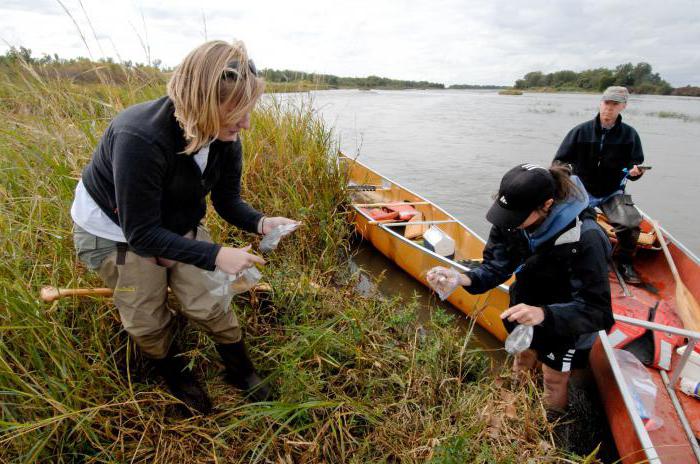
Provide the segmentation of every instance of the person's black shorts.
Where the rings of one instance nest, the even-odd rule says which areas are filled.
[[[574,369],[579,369],[587,367],[590,349],[582,349],[569,348],[567,349],[557,349],[553,350],[545,349],[536,349],[538,360],[552,369],[562,372],[568,372]]]

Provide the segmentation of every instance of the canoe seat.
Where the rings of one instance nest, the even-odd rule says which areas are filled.
[[[408,221],[420,214],[412,205],[405,205],[399,202],[395,203],[385,203],[380,206],[368,205],[370,207],[360,207],[361,211],[369,216],[374,220],[378,221],[389,220],[393,222],[399,222]]]
[[[400,221],[399,216],[400,216],[399,212],[395,211],[389,211],[383,208],[372,208],[370,209],[362,208],[362,211],[368,215],[374,220],[379,221],[388,220],[392,220]]]

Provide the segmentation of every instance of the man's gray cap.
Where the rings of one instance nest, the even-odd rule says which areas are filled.
[[[606,89],[603,94],[601,100],[606,101],[614,101],[622,103],[627,103],[629,92],[627,88],[622,86],[611,86]]]

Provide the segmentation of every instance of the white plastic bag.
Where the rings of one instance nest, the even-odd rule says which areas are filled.
[[[222,271],[217,268],[213,273],[205,273],[213,280],[219,284],[219,286],[209,291],[214,296],[225,297],[231,295],[231,284],[235,277]]]
[[[233,294],[239,294],[250,290],[261,280],[262,276],[261,272],[257,268],[253,266],[242,271],[232,276],[232,281],[230,287]]]
[[[635,404],[637,410],[647,430],[651,431],[660,428],[663,424],[663,420],[655,414],[655,407],[657,392],[657,388],[646,368],[643,365],[633,354],[625,350],[615,349],[614,353]]]
[[[530,347],[533,337],[534,330],[533,326],[528,325],[518,324],[508,336],[505,342],[505,350],[512,355],[525,351]]]
[[[293,223],[289,224],[281,225],[274,228],[267,234],[263,238],[259,246],[259,250],[263,253],[267,253],[277,248],[281,238],[291,233],[301,226],[301,223]]]
[[[455,269],[438,266],[429,270],[426,276],[429,285],[438,295],[442,301],[446,300],[460,285],[460,273]]]

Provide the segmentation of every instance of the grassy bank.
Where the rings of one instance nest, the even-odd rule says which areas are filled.
[[[681,120],[685,122],[700,122],[700,117],[690,115],[683,113],[668,111],[661,111],[657,112],[652,112],[646,113],[648,116],[657,117],[664,119],[677,119]]]
[[[505,89],[499,90],[498,94],[501,95],[509,95],[518,96],[523,94],[524,93],[520,90],[515,89],[511,88],[507,88],[509,89]]]
[[[513,388],[506,370],[494,369],[480,352],[466,349],[467,339],[444,313],[436,312],[425,336],[415,320],[415,302],[358,297],[353,289],[357,276],[348,272],[350,230],[344,206],[344,180],[333,159],[335,148],[332,134],[308,106],[285,108],[272,104],[255,112],[252,131],[246,135],[245,198],[265,212],[298,218],[306,224],[271,257],[263,273],[274,289],[268,301],[236,300],[236,307],[254,359],[278,393],[278,402],[250,405],[220,379],[221,365],[207,336],[184,324],[178,335],[195,369],[201,372],[217,407],[216,414],[186,420],[171,416],[174,401],[157,381],[150,380],[143,360],[120,328],[117,313],[108,299],[65,299],[49,305],[37,301],[40,286],[91,287],[103,285],[74,258],[69,210],[74,186],[104,128],[118,111],[136,102],[163,95],[162,83],[133,77],[118,86],[103,84],[84,86],[39,75],[19,65],[0,77],[0,273],[0,462],[146,462],[150,463],[269,462],[531,462],[563,461],[565,456],[554,448],[534,384],[528,382]],[[236,245],[258,240],[208,216],[214,237]]]
[[[543,86],[541,87],[535,87],[522,89],[523,92],[530,93],[580,93],[597,94],[601,93],[593,90],[582,89],[574,87],[564,87],[560,88],[548,86]]]

